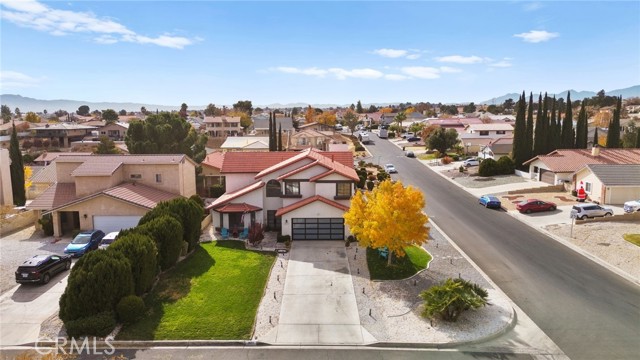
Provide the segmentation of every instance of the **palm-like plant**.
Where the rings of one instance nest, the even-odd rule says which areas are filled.
[[[440,314],[445,321],[455,322],[463,311],[479,308],[487,304],[488,292],[478,285],[462,279],[450,279],[439,285],[433,286],[427,290],[423,291],[420,295],[424,302],[424,309],[421,316],[432,319],[435,314]]]

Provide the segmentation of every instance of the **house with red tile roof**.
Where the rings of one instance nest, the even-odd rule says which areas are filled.
[[[65,233],[78,229],[82,230],[99,229],[106,233],[136,226],[140,218],[160,202],[179,197],[189,197],[196,193],[195,169],[196,163],[185,155],[72,155],[58,156],[47,166],[55,169],[53,184],[27,205],[28,209],[36,210],[42,215],[50,214],[54,225],[54,236],[58,237]]]
[[[350,233],[348,227],[344,224],[343,215],[348,208],[358,177],[353,167],[353,154],[349,152],[325,152],[312,148],[297,152],[228,152],[205,159],[209,166],[218,168],[220,175],[225,176],[226,192],[207,207],[212,216],[212,222],[216,228],[225,228],[238,232],[254,223],[262,223],[272,230],[280,230],[283,235],[290,235],[293,240],[344,240]]]
[[[591,150],[585,149],[559,149],[545,155],[539,155],[523,163],[523,165],[528,165],[531,178],[551,184],[568,183],[575,183],[575,178],[574,173],[588,165],[597,164],[608,164],[627,165],[640,164],[640,149],[612,149],[602,148],[595,146]]]

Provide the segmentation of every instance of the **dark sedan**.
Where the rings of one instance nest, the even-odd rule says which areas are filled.
[[[552,211],[556,210],[557,206],[554,202],[547,202],[535,199],[529,199],[519,202],[516,206],[516,208],[519,212],[528,214],[533,212],[548,211]]]
[[[500,209],[501,207],[501,201],[496,197],[492,195],[484,195],[479,198],[479,203],[487,208],[495,208]]]
[[[37,255],[27,259],[22,265],[20,265],[15,273],[16,282],[19,283],[37,283],[35,282],[46,284],[50,281],[51,277],[60,272],[70,269],[71,265],[71,257],[68,255]]]

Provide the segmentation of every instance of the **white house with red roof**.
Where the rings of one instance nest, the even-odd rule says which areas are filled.
[[[213,224],[217,228],[226,228],[233,232],[239,232],[256,222],[266,224],[270,230],[281,230],[282,235],[290,235],[293,240],[344,240],[350,233],[343,219],[344,212],[348,210],[358,177],[353,167],[353,156],[351,152],[325,152],[312,148],[299,152],[228,152],[223,154],[221,162],[217,156],[210,166],[220,165],[220,174],[225,176],[226,192],[206,208],[211,211]]]

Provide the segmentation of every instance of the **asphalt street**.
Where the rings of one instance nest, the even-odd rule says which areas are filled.
[[[367,147],[373,155],[370,162],[382,164],[393,163],[398,171],[392,178],[399,179],[406,185],[416,186],[424,192],[426,201],[425,211],[430,217],[571,359],[637,359],[640,352],[640,288],[630,282],[503,212],[486,209],[479,205],[477,199],[459,188],[414,159],[404,157],[402,151],[388,141],[374,137],[375,142]]]

